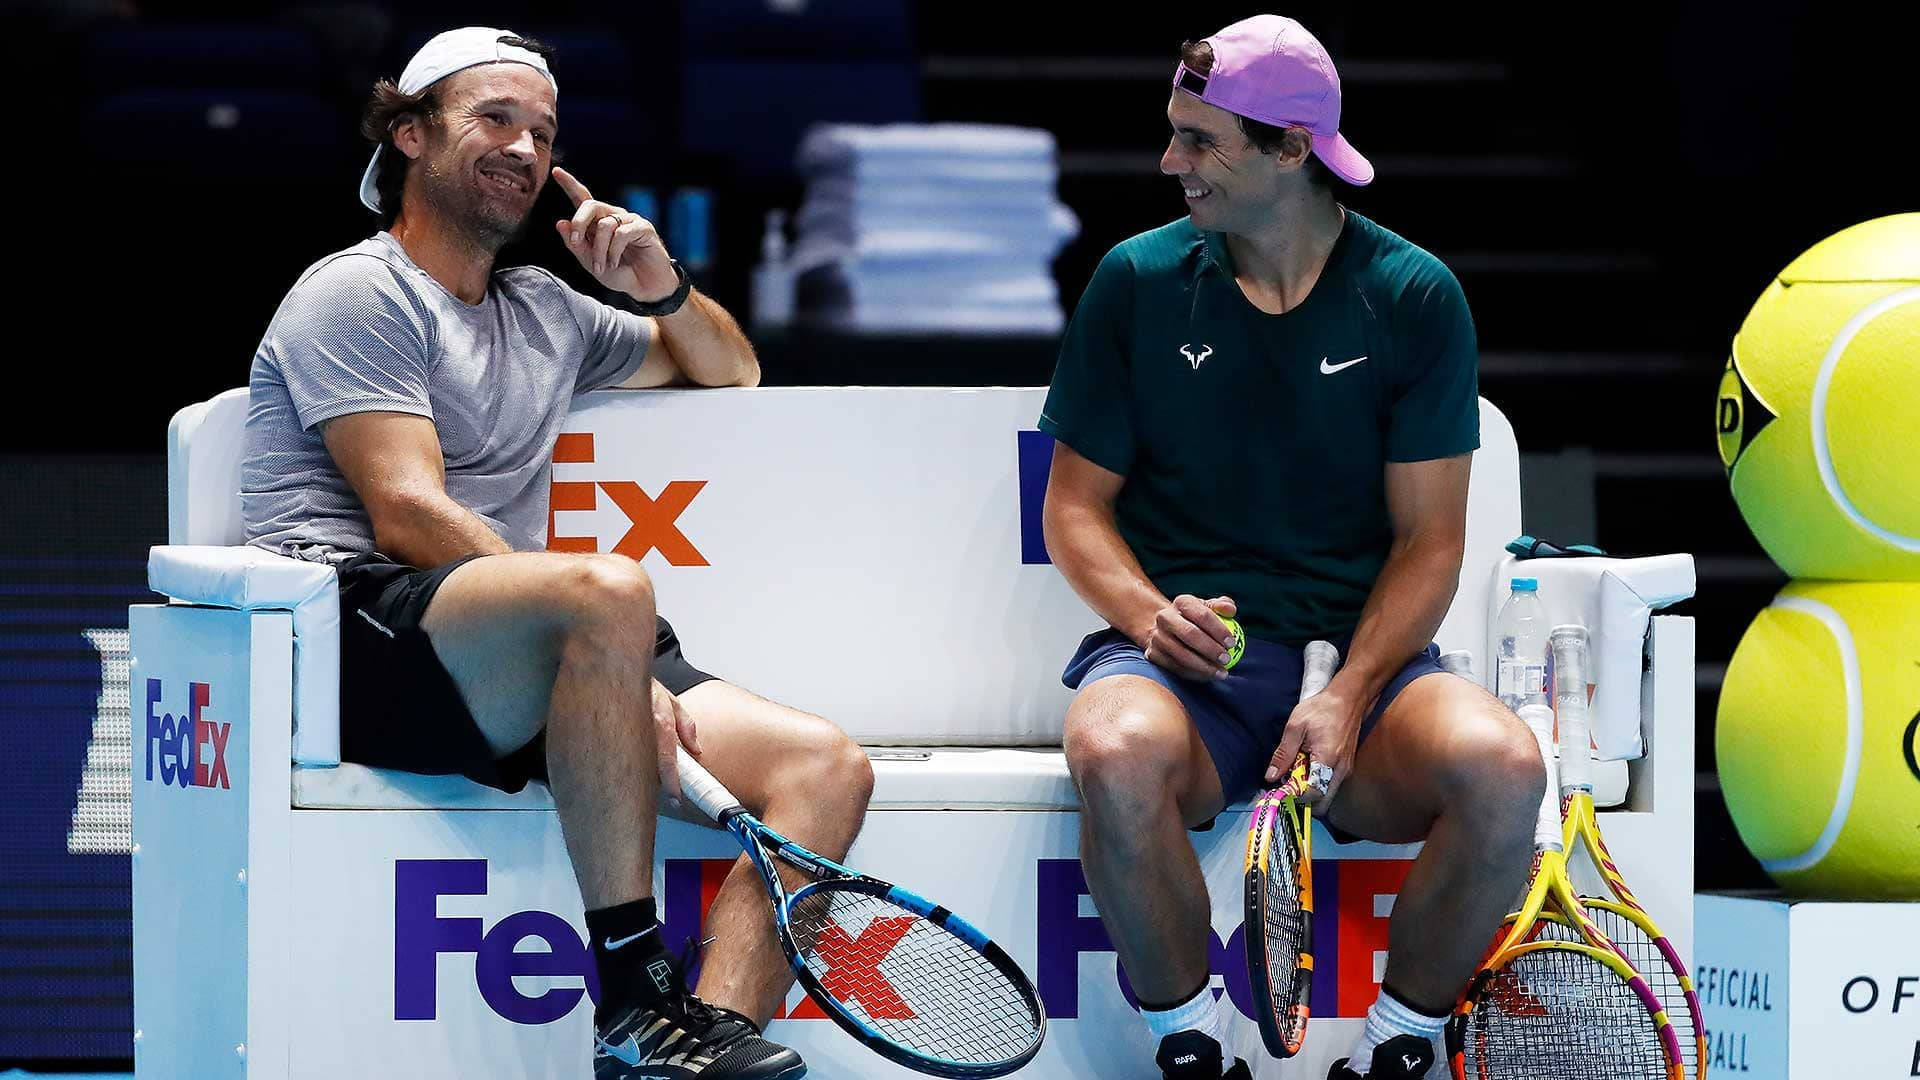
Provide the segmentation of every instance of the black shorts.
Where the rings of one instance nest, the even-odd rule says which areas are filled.
[[[523,789],[530,779],[546,780],[545,730],[525,746],[497,759],[420,625],[437,589],[450,573],[476,556],[469,556],[426,571],[397,563],[378,553],[356,555],[337,566],[341,607],[340,730],[342,761],[425,774],[458,774],[510,793]],[[670,623],[657,617],[653,676],[675,695],[716,677],[688,665]]]

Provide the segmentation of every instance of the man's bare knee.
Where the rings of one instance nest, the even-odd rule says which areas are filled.
[[[637,561],[619,555],[601,555],[571,559],[558,580],[556,601],[564,607],[569,630],[600,629],[610,626],[626,626],[642,631],[651,643],[655,621],[655,593],[650,577]]]
[[[1527,728],[1503,709],[1488,708],[1462,720],[1449,742],[1451,752],[1442,772],[1448,780],[1450,802],[1476,807],[1479,812],[1512,824],[1518,834],[1529,835],[1546,785],[1545,770],[1535,738]]]
[[[857,807],[855,818],[865,812],[875,784],[871,762],[864,750],[851,738],[824,718],[796,712],[794,725],[800,729],[801,746],[797,752],[785,756],[773,790],[802,796],[810,802]]]
[[[1069,716],[1062,744],[1070,771],[1086,811],[1097,815],[1118,814],[1128,815],[1165,802],[1173,793],[1183,767],[1184,748],[1179,740],[1169,737],[1165,719],[1120,696],[1097,702],[1076,702]]]

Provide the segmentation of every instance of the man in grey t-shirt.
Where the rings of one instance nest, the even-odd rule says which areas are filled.
[[[253,361],[242,498],[249,543],[338,566],[342,603],[342,758],[428,773],[459,773],[512,792],[534,778],[549,782],[582,896],[600,984],[594,1054],[596,1079],[773,1080],[805,1071],[798,1055],[759,1036],[792,982],[750,867],[736,866],[710,907],[699,999],[685,987],[661,940],[651,876],[658,799],[677,792],[676,754],[692,752],[757,815],[806,846],[838,859],[859,831],[873,779],[864,753],[829,722],[764,700],[691,667],[655,606],[649,576],[627,557],[544,552],[551,454],[572,395],[601,387],[755,385],[759,370],[751,346],[722,307],[691,289],[649,221],[599,200],[551,159],[558,93],[542,46],[504,31],[474,26],[432,38],[395,82],[377,83],[362,128],[377,148],[361,190],[384,230],[309,267],[277,310]],[[601,284],[631,301],[623,311],[578,294],[543,269],[493,269],[496,252],[523,228],[550,172],[577,209],[555,225],[570,251]]]

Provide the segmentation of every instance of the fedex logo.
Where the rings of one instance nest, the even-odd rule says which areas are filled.
[[[439,955],[468,954],[475,956],[474,981],[482,999],[494,1013],[518,1025],[545,1025],[569,1015],[585,996],[597,1002],[600,990],[589,946],[569,921],[547,911],[531,910],[511,913],[489,927],[480,916],[441,916],[438,905],[445,896],[483,896],[488,892],[487,860],[397,860],[395,864],[394,1016],[395,1020],[436,1020]],[[818,957],[824,962],[823,985],[844,1000],[858,1000],[876,1017],[908,1018],[912,1012],[877,969],[910,927],[905,920],[878,919],[864,927],[833,927],[823,936]],[[701,932],[706,913],[733,864],[733,859],[668,860],[660,880],[661,940],[671,951]],[[580,986],[550,988],[534,996],[523,992],[514,981],[519,976],[578,977]],[[802,994],[798,1003],[778,1013],[775,1018],[826,1019],[820,1008]],[[698,964],[684,975],[689,985],[697,983]],[[539,943],[541,950],[521,951],[527,943]]]
[[[558,511],[592,511],[598,508],[598,494],[605,493],[626,516],[629,528],[610,550],[638,561],[655,549],[673,566],[706,566],[710,563],[676,525],[678,519],[705,486],[707,482],[678,480],[668,483],[657,498],[649,496],[637,483],[629,481],[555,481],[551,483],[547,550],[596,554],[599,550],[597,537],[558,536],[554,517]],[[595,461],[594,436],[590,433],[569,433],[558,436],[553,459],[556,464],[591,464]]]
[[[517,1025],[547,1024],[571,1014],[583,997],[598,1000],[599,984],[588,946],[568,920],[534,909],[510,914],[489,926],[478,916],[443,916],[438,912],[442,896],[485,896],[488,873],[486,860],[397,860],[395,866],[394,1019],[433,1021],[437,1016],[438,958],[445,953],[474,956],[474,983],[491,1011]],[[1318,1015],[1363,1017],[1384,974],[1388,916],[1410,860],[1316,860],[1314,1001]],[[1076,859],[1041,859],[1035,909],[1038,930],[1037,987],[1050,1017],[1072,1019],[1080,1014],[1079,960],[1084,953],[1114,953],[1100,918],[1081,909],[1089,890]],[[823,963],[822,984],[843,1001],[859,1001],[875,1018],[911,1018],[912,1011],[879,969],[909,928],[908,921],[880,918],[862,927],[836,927],[822,935],[818,958]],[[661,940],[671,949],[701,934],[707,912],[734,859],[668,860],[660,880]],[[1237,927],[1226,941],[1210,934],[1211,967],[1235,1007],[1251,1018],[1253,1005],[1244,952],[1244,927]],[[551,987],[533,996],[514,984],[517,976],[577,977],[579,986]],[[798,991],[776,1018],[825,1019],[819,1007]],[[1116,988],[1130,1005],[1138,1006],[1123,970],[1115,963]],[[530,940],[544,947],[536,952],[520,950]],[[697,984],[698,964],[685,978]]]
[[[553,913],[535,910],[512,913],[487,930],[479,917],[443,917],[437,913],[441,896],[486,894],[488,870],[486,860],[397,860],[395,866],[394,1004],[396,1020],[435,1020],[437,1013],[437,957],[443,953],[475,954],[475,981],[483,999],[494,1012],[516,1024],[546,1024],[568,1015],[585,994],[599,995],[597,976],[587,946],[569,923]],[[522,994],[513,981],[521,975],[581,976],[584,988],[554,988],[534,997]],[[520,952],[519,945],[530,938],[546,944],[545,952]]]
[[[1314,860],[1315,909],[1313,920],[1315,963],[1312,992],[1316,1016],[1364,1017],[1384,976],[1388,922],[1393,902],[1412,861],[1393,860]],[[1078,859],[1041,859],[1036,910],[1038,951],[1035,983],[1050,1018],[1076,1018],[1080,1011],[1079,958],[1084,953],[1114,953],[1112,943],[1098,915],[1081,913],[1081,898],[1090,896]],[[1210,967],[1235,1007],[1250,1020],[1254,1014],[1242,924],[1224,941],[1210,931]],[[1139,1008],[1123,968],[1115,961],[1115,976],[1119,991],[1130,1005]]]
[[[186,711],[179,716],[159,711],[164,695],[162,678],[147,678],[145,694],[145,779],[152,783],[157,771],[160,783],[170,786],[231,789],[225,755],[232,724],[214,722],[202,717],[211,704],[210,683],[189,682]]]

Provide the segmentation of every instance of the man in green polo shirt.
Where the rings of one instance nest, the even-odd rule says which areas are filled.
[[[1462,557],[1470,459],[1478,444],[1477,353],[1472,321],[1456,278],[1435,257],[1339,204],[1329,173],[1355,185],[1371,182],[1373,168],[1339,134],[1339,81],[1322,46],[1296,21],[1263,14],[1184,47],[1167,113],[1174,130],[1161,167],[1183,187],[1190,216],[1117,245],[1099,264],[1070,325],[1039,426],[1057,439],[1043,521],[1051,559],[1109,628],[1086,638],[1064,677],[1078,691],[1066,720],[1065,751],[1083,802],[1082,857],[1090,887],[1158,1044],[1157,1061],[1168,1078],[1248,1076],[1244,1061],[1227,1070],[1207,957],[1210,906],[1200,868],[1184,833],[1274,779],[1304,750],[1322,781],[1316,811],[1337,835],[1425,845],[1393,907],[1387,975],[1360,1040],[1332,1077],[1422,1077],[1435,1058],[1434,1039],[1526,873],[1545,773],[1527,728],[1484,689],[1440,670],[1431,640],[1453,598]],[[1297,706],[1303,644],[1330,639],[1346,659],[1329,688]],[[1231,635],[1218,616],[1236,615],[1250,637],[1242,660],[1225,672]]]

